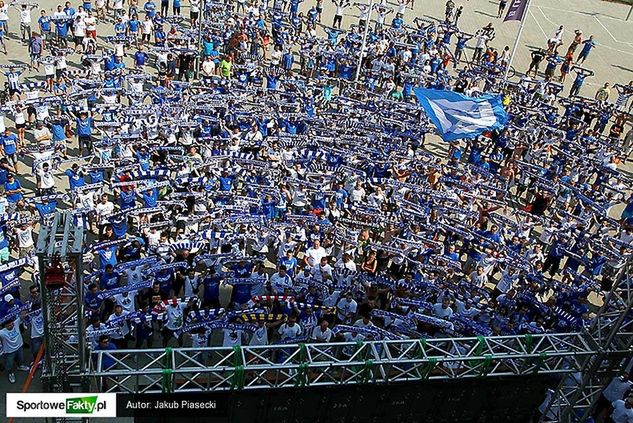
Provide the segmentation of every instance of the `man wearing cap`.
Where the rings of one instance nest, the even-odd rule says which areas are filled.
[[[17,299],[11,294],[6,294],[4,297],[4,301],[0,305],[0,319],[4,319],[5,317],[14,313],[22,307],[22,302],[18,299]],[[20,316],[13,316],[16,317]]]
[[[2,347],[1,350],[4,357],[4,366],[8,373],[8,378],[11,384],[15,383],[16,379],[14,371],[13,371],[15,363],[17,362],[19,370],[26,371],[30,369],[24,365],[23,354],[23,348],[24,342],[18,326],[14,320],[9,320],[0,331],[0,343]]]

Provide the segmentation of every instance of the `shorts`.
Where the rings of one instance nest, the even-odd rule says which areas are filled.
[[[30,57],[32,62],[37,62],[41,56],[41,53],[36,53],[38,54],[31,54]]]
[[[92,137],[89,135],[78,135],[78,144],[80,149],[85,148],[83,147],[90,149],[92,145]]]
[[[90,38],[92,38],[96,40],[96,35],[97,31],[95,30],[87,30],[86,32],[86,36]]]
[[[26,127],[26,123],[16,123],[16,129],[24,129]]]
[[[17,165],[18,162],[16,153],[12,153],[14,154],[5,154],[5,156],[10,164]]]
[[[74,39],[75,44],[80,45],[78,44],[82,44],[83,40],[84,37],[82,36],[75,36]]]
[[[22,93],[20,89],[9,88],[9,95],[12,96],[16,94],[22,94]]]
[[[199,16],[199,12],[190,12],[190,18],[193,20],[197,20]]]

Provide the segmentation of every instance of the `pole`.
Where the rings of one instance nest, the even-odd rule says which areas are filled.
[[[525,24],[526,19],[529,12],[529,7],[532,0],[527,0],[526,7],[524,13],[520,22],[520,26],[513,46],[508,64],[504,74],[504,82],[508,80],[508,76],[512,62],[516,53],[518,46]]]
[[[373,7],[373,0],[370,0],[369,5],[369,9],[367,18],[362,39],[362,43],[358,62],[356,72],[355,78],[355,82],[358,82],[360,75],[361,68],[364,54],[365,54],[367,35],[368,37],[368,32],[371,20],[372,11]]]
[[[198,49],[196,72],[195,79],[199,79],[199,76],[202,64],[201,56],[202,46],[202,35],[204,14],[206,10],[206,0],[199,0],[199,5],[200,5],[199,9],[198,18],[198,44],[197,51]]]
[[[626,21],[630,21],[629,20],[632,14],[633,10],[633,3],[632,1],[631,6],[627,15],[626,20]]]

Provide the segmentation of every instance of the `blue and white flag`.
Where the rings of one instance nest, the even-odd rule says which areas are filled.
[[[436,127],[439,134],[446,141],[467,138],[474,138],[487,130],[500,129],[506,124],[508,117],[502,105],[501,97],[485,95],[477,98],[472,98],[456,92],[445,90],[437,90],[421,88],[415,88],[414,92],[420,104],[427,115]]]

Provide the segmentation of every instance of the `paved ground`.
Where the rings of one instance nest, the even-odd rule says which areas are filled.
[[[598,44],[584,65],[595,72],[595,77],[587,81],[581,95],[592,96],[605,81],[612,83],[627,83],[633,79],[633,20],[629,22],[624,21],[630,6],[622,4],[593,0],[559,0],[555,2],[543,0],[532,0],[521,41],[513,63],[518,72],[525,72],[530,60],[529,49],[544,47],[559,25],[565,25],[564,49],[569,45],[574,29],[581,29],[586,36],[593,34]],[[504,23],[496,18],[497,2],[489,0],[455,0],[457,5],[464,5],[464,12],[460,21],[460,27],[471,34],[491,21],[496,29],[497,37],[491,44],[501,50],[505,45],[512,46],[519,27],[519,22]],[[10,35],[6,38],[9,55],[5,56],[0,53],[0,64],[27,62],[28,57],[25,45],[21,44],[17,33],[19,26],[19,18],[17,9],[12,8],[10,15]],[[410,23],[415,16],[437,19],[442,18],[445,0],[417,0],[414,9],[405,14],[405,22]],[[0,377],[0,392],[20,392],[26,374],[18,374],[18,382],[11,386],[6,379],[6,374],[2,373]],[[323,23],[331,24],[334,10],[333,5],[326,0]],[[355,8],[348,8],[343,23],[344,27],[358,20]],[[432,152],[443,156],[446,151],[446,145],[436,140],[429,145]],[[101,36],[113,34],[112,23],[101,23],[97,32]],[[40,1],[40,7],[48,10],[50,15],[58,2],[51,0]],[[40,392],[42,388],[36,377],[31,385],[30,392]],[[27,78],[42,78],[43,68],[42,73],[28,72]],[[37,26],[36,20],[39,15],[37,8],[32,14],[34,31]],[[183,15],[188,16],[188,0],[183,0]],[[301,10],[306,11],[313,3],[308,0],[301,5]],[[4,416],[4,395],[0,399],[0,416]],[[59,178],[60,187],[66,188],[67,180]],[[70,66],[78,59],[77,55],[68,60]],[[571,82],[567,81],[565,93],[567,93]],[[21,170],[26,171],[28,166],[22,165]],[[78,1],[72,1],[73,5],[77,7]],[[7,121],[9,127],[13,126],[11,122]],[[27,189],[30,184],[24,184]],[[389,2],[392,7],[396,4]]]

